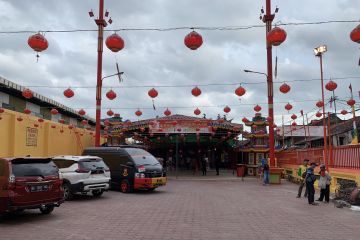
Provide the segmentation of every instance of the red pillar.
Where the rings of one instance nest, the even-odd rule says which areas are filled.
[[[323,74],[322,59],[322,53],[319,54],[320,62],[321,82],[322,97],[323,107],[322,106],[323,113],[323,126],[324,144],[324,154],[323,161],[326,166],[328,165],[327,162],[328,155],[327,152],[327,135],[326,133],[327,129],[327,125],[325,117],[326,117],[325,110],[324,90]],[[330,118],[330,114],[328,117]]]
[[[269,125],[269,148],[270,166],[275,166],[274,133],[273,123],[274,121],[273,95],[273,86],[272,65],[272,47],[270,43],[266,40],[267,56],[267,75],[268,97],[268,115],[271,119]],[[274,16],[271,12],[271,0],[266,0],[266,15],[264,16],[264,20],[266,24],[266,35],[272,28],[272,22],[274,18]]]
[[[101,108],[102,76],[102,64],[103,42],[103,30],[106,25],[107,25],[105,20],[104,19],[104,0],[99,0],[99,18],[95,20],[95,21],[98,26],[98,51],[97,72],[97,77],[96,98],[96,118],[95,139],[95,146],[98,147],[100,146],[100,141],[101,119]]]

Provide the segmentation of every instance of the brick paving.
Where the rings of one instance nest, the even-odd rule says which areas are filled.
[[[140,192],[129,194],[124,194],[114,191],[108,192],[98,199],[83,196],[64,204],[48,216],[40,215],[37,210],[31,210],[19,215],[10,217],[0,224],[0,240],[7,240],[43,240],[117,239],[151,240],[214,239],[307,239],[359,239],[360,231],[359,225],[360,219],[360,212],[355,212],[348,209],[339,209],[330,204],[323,203],[318,206],[309,206],[305,199],[296,199],[297,185],[285,182],[281,185],[275,186],[261,186],[256,179],[246,178],[243,182],[236,179],[227,179],[215,180],[209,176],[207,180],[198,181],[199,178],[177,180],[171,179],[166,187],[160,188],[153,192]]]

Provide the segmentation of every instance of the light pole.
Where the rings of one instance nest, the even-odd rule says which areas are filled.
[[[322,56],[327,50],[327,46],[325,45],[321,45],[321,46],[314,48],[314,53],[316,57],[319,57],[320,61],[320,66],[321,82],[322,100],[323,104],[322,108],[323,114],[323,126],[324,144],[324,153],[323,160],[326,167],[328,167],[326,163],[327,163],[327,135],[326,131],[327,131],[325,116],[325,110],[324,91],[323,70],[322,57]]]

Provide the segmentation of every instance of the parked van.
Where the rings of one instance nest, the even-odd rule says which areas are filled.
[[[64,196],[65,200],[71,200],[75,194],[79,193],[84,194],[91,193],[95,197],[100,197],[103,193],[103,192],[108,190],[110,185],[110,171],[108,167],[101,158],[92,156],[57,156],[53,158],[53,162],[56,164],[60,171],[60,176],[63,180],[63,184]]]
[[[157,187],[165,185],[167,181],[166,174],[158,160],[153,155],[142,149],[133,147],[129,147],[110,147],[88,148],[84,150],[83,155],[89,155],[101,157],[108,166],[109,166],[111,174],[111,187],[114,189],[118,189],[125,193],[130,192],[134,189],[144,189],[152,191]]]
[[[39,209],[44,214],[48,214],[52,212],[55,207],[59,207],[63,200],[62,180],[59,177],[59,170],[50,158],[6,158],[0,159],[0,215],[3,215],[4,213],[20,211],[27,209]]]

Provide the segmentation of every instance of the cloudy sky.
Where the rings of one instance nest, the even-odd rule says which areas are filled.
[[[166,106],[175,114],[193,115],[194,108],[199,107],[208,117],[216,118],[217,114],[223,114],[224,105],[230,106],[232,110],[227,116],[238,122],[245,116],[249,118],[254,114],[253,108],[257,103],[263,108],[262,113],[267,117],[267,107],[266,86],[264,76],[244,73],[243,69],[266,72],[265,28],[254,28],[246,30],[225,31],[197,30],[202,36],[205,43],[197,50],[193,52],[184,46],[183,41],[190,29],[171,31],[119,31],[118,34],[125,40],[125,48],[116,54],[104,47],[103,76],[115,73],[117,61],[123,74],[124,82],[119,83],[116,77],[104,80],[102,109],[104,118],[106,110],[111,108],[126,119],[136,120],[134,112],[139,108],[143,113],[141,119],[163,115]],[[281,26],[287,31],[287,41],[273,50],[273,56],[278,55],[278,73],[274,87],[276,123],[281,124],[281,116],[285,114],[285,121],[289,120],[292,113],[299,114],[300,110],[309,112],[309,117],[316,113],[315,104],[321,97],[320,80],[292,82],[294,80],[320,79],[319,59],[313,56],[313,48],[321,44],[328,45],[328,51],[324,57],[324,78],[337,78],[338,87],[335,93],[342,101],[350,98],[348,86],[352,84],[355,94],[355,101],[360,102],[358,92],[360,88],[359,45],[350,40],[349,33],[359,24],[354,22],[293,26]],[[95,96],[97,53],[97,32],[76,32],[74,33],[46,33],[46,37],[49,42],[49,48],[41,54],[39,62],[36,62],[35,53],[26,43],[30,33],[10,34],[0,34],[0,75],[9,80],[31,88],[35,91],[76,109],[84,108],[90,116],[95,117]],[[261,7],[265,5],[265,0],[183,0],[179,1],[165,0],[105,0],[105,8],[109,10],[113,23],[106,30],[139,28],[212,27],[261,25],[259,18]],[[83,29],[96,30],[96,25],[88,15],[88,10],[93,9],[96,16],[98,11],[98,0],[0,0],[0,31],[19,31],[72,30]],[[274,22],[289,23],[326,21],[331,20],[359,20],[360,0],[310,0],[296,1],[274,0],[272,5],[281,8]],[[242,83],[248,92],[240,99],[233,93],[238,85],[201,86],[202,94],[196,98],[191,95],[191,86],[209,84],[232,84]],[[156,112],[152,108],[152,102],[147,92],[153,85],[160,94],[155,100]],[[279,86],[284,80],[292,87],[291,92],[285,95],[279,92]],[[69,86],[75,90],[75,97],[67,100],[62,93]],[[108,100],[105,95],[112,85],[118,97],[112,101]],[[344,102],[337,101],[338,111],[345,109],[350,110]],[[290,102],[294,107],[290,113],[284,110],[285,102]],[[187,87],[160,87],[165,86],[188,85]],[[105,38],[114,32],[105,32]],[[330,93],[326,91],[326,98],[330,98]]]

